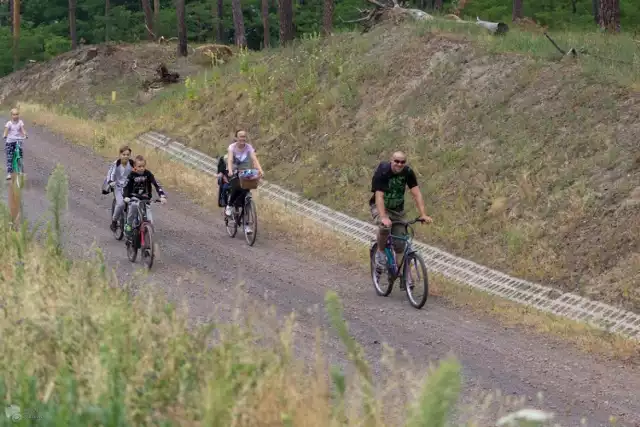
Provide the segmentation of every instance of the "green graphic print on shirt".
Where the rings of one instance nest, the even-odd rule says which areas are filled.
[[[407,178],[406,174],[399,174],[397,175],[393,175],[389,177],[388,188],[384,195],[384,200],[385,208],[390,210],[399,211],[404,208],[404,203],[405,189],[407,182]]]

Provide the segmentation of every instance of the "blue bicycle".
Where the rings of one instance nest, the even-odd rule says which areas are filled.
[[[24,176],[23,178],[24,171],[23,167],[22,148],[22,140],[19,139],[15,141],[15,149],[14,149],[11,163],[13,172],[17,176],[16,184],[17,188],[21,188],[23,184]]]
[[[412,246],[414,231],[411,225],[417,222],[423,222],[419,217],[410,222],[401,221],[393,221],[392,226],[398,224],[404,226],[407,232],[406,236],[398,236],[389,234],[384,251],[387,258],[387,266],[386,271],[380,271],[376,266],[375,257],[377,250],[377,242],[373,243],[370,249],[370,262],[372,278],[376,293],[380,296],[388,296],[391,292],[396,279],[400,277],[400,288],[406,291],[409,301],[414,308],[421,309],[426,302],[429,290],[427,269],[424,261]],[[396,254],[393,248],[393,238],[405,243],[401,262],[397,263]],[[387,285],[383,286],[382,274],[387,273]]]

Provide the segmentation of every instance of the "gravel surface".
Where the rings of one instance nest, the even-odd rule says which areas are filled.
[[[385,342],[399,351],[405,351],[420,367],[452,353],[463,363],[464,401],[472,401],[471,390],[501,390],[503,395],[526,396],[534,405],[538,391],[544,393],[544,408],[555,412],[562,425],[579,426],[581,417],[587,417],[589,426],[608,425],[610,415],[617,416],[619,425],[640,426],[640,373],[637,367],[584,354],[555,339],[532,334],[518,328],[504,327],[492,320],[453,310],[435,297],[420,311],[410,308],[404,295],[395,290],[390,298],[380,298],[375,295],[366,271],[351,271],[305,254],[294,243],[261,233],[254,247],[246,246],[241,232],[232,240],[226,235],[219,212],[210,212],[192,202],[185,196],[168,189],[168,204],[153,204],[153,211],[159,252],[151,273],[146,279],[173,300],[184,301],[194,322],[206,322],[218,316],[228,317],[235,306],[235,285],[241,280],[249,299],[264,306],[275,305],[279,314],[286,315],[295,309],[298,321],[296,350],[304,357],[313,356],[316,325],[327,325],[323,309],[325,292],[333,288],[341,297],[351,332],[364,348],[378,378],[382,368],[378,362]],[[29,182],[24,199],[25,214],[30,221],[46,217],[48,206],[45,190],[47,179],[57,163],[63,164],[69,176],[69,210],[65,218],[64,248],[74,257],[86,256],[94,243],[103,249],[106,258],[122,281],[129,280],[141,266],[139,261],[132,265],[127,259],[124,244],[115,240],[108,227],[111,196],[100,195],[100,188],[109,162],[89,150],[72,144],[44,129],[30,126],[30,139],[25,142],[25,167]],[[345,365],[345,352],[331,333],[323,349],[330,361]]]

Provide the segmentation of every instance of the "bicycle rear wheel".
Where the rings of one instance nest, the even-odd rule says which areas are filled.
[[[421,256],[414,252],[407,255],[407,259],[405,263],[404,270],[401,279],[406,291],[409,300],[412,306],[417,309],[421,309],[424,305],[428,297],[429,288],[428,283],[428,275],[426,266]]]
[[[143,263],[149,270],[153,266],[155,251],[153,226],[148,223],[144,223],[141,229],[141,242],[143,242],[141,245],[141,255]]]
[[[391,292],[393,288],[393,280],[384,280],[383,273],[389,274],[387,269],[381,272],[377,271],[376,266],[375,256],[378,248],[377,242],[371,246],[370,251],[370,264],[371,276],[375,291],[380,296],[388,296]],[[386,285],[384,284],[386,281]]]
[[[243,215],[243,223],[245,239],[249,246],[253,246],[256,240],[257,234],[257,223],[258,225],[256,206],[254,201],[251,198],[248,203],[245,203]],[[246,232],[248,226],[252,232],[250,233]]]

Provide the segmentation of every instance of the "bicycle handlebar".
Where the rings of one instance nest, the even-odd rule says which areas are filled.
[[[421,217],[417,217],[416,219],[409,221],[392,221],[392,225],[397,224],[408,226],[416,223],[417,222],[425,223],[427,221],[422,220]]]
[[[148,204],[153,202],[154,203],[161,203],[161,199],[153,199],[155,200],[145,198],[141,198],[134,196],[130,196],[129,199],[133,200],[142,201]]]

